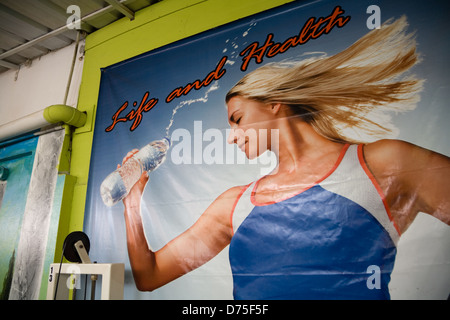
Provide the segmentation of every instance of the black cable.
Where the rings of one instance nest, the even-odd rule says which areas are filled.
[[[54,299],[52,300],[56,300],[57,293],[59,282],[61,269],[63,260],[64,254],[66,243],[66,241],[64,241],[63,246],[63,248],[61,256],[59,269],[57,278],[55,291],[54,295]]]

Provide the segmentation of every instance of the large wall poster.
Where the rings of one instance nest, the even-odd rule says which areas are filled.
[[[442,31],[450,27],[446,15],[450,5],[444,1],[433,1],[425,6],[405,1],[298,1],[175,43],[103,69],[96,120],[85,219],[85,231],[91,239],[91,257],[98,262],[126,262],[125,299],[336,299],[447,298],[450,284],[448,245],[450,241],[448,223],[449,206],[444,184],[448,177],[448,119],[449,83],[448,68],[449,42],[442,39]],[[128,153],[167,136],[171,141],[165,162],[147,176],[142,176],[126,207],[120,202],[112,206],[104,205],[99,190],[103,180],[120,165]],[[359,135],[355,128],[376,112],[348,114],[351,106],[362,110],[394,107],[393,111],[375,120],[375,128],[393,126],[392,134],[384,137],[399,139],[438,153],[434,154],[407,144],[381,144],[390,160],[378,162],[368,154],[381,155],[374,148],[357,146],[354,141],[376,142],[381,137]],[[263,66],[293,67],[306,61],[301,73],[310,85],[296,85],[310,95],[305,100],[286,102],[281,94],[268,103],[262,96],[277,86],[280,93],[297,87],[280,74],[288,69],[269,69],[264,77]],[[293,148],[304,145],[307,135],[325,147],[323,155],[286,175],[287,166],[277,158]],[[421,213],[405,234],[399,239],[414,211],[403,195],[412,195],[409,199],[430,199],[429,208],[439,219]],[[340,110],[340,120],[334,117],[331,123],[347,135],[347,139],[324,135],[314,114],[332,117],[329,110]],[[420,165],[394,170],[390,179],[397,192],[390,190],[383,169],[415,161],[402,161],[406,158],[422,160]],[[366,36],[369,47],[357,46],[347,60],[338,55],[364,36],[376,33],[380,36]],[[226,94],[245,76],[253,88],[238,87],[225,104]],[[433,242],[419,241],[410,234],[423,229],[423,222],[430,234],[417,233]],[[414,66],[414,41],[406,35],[415,33],[420,62]],[[158,268],[152,268],[152,259],[143,259],[147,251],[157,252]],[[408,286],[425,288],[416,296],[408,296]],[[358,90],[358,85],[367,82],[376,93]],[[394,61],[399,50],[409,63]],[[432,182],[427,188],[433,195],[423,192],[424,180]],[[414,245],[404,250],[400,249],[409,238]],[[407,112],[396,112],[395,107],[414,109]],[[287,130],[292,126],[303,129],[295,133]],[[412,171],[418,175],[416,180],[405,174]],[[400,189],[401,181],[408,181],[406,189]],[[341,94],[350,85],[354,91]],[[303,107],[293,113],[293,104]],[[436,170],[426,170],[426,162]],[[421,86],[420,101],[415,98]],[[305,130],[298,120],[308,124]],[[434,267],[434,275],[425,272]],[[391,84],[381,82],[390,77]],[[267,194],[256,190],[272,190]]]

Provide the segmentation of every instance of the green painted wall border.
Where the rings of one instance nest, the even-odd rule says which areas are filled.
[[[73,135],[70,174],[76,178],[76,182],[73,186],[73,196],[71,201],[64,204],[63,210],[70,213],[68,224],[64,231],[68,233],[84,229],[83,225],[88,178],[95,116],[100,84],[100,69],[127,59],[174,42],[251,15],[256,14],[293,1],[294,0],[165,0],[137,12],[133,21],[124,18],[106,27],[87,36],[85,47],[85,58],[78,105],[78,110],[87,112],[87,120],[84,126],[75,130]]]

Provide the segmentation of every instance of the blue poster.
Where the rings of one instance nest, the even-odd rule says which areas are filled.
[[[448,246],[450,213],[449,190],[450,161],[449,136],[449,66],[450,44],[442,34],[450,27],[448,2],[435,0],[425,5],[409,1],[297,1],[208,31],[102,69],[91,162],[84,230],[91,239],[91,258],[99,262],[126,263],[124,299],[248,299],[252,300],[331,299],[401,299],[409,282],[401,266],[414,265],[414,255],[400,248],[420,220],[432,221],[438,231],[422,236],[435,238],[432,252],[444,260],[443,267],[418,282],[431,283],[440,279],[434,297],[447,299],[450,282]]]

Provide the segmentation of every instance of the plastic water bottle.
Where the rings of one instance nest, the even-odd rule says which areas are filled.
[[[169,138],[165,137],[164,139],[151,142],[142,148],[128,160],[119,168],[107,176],[100,186],[100,191],[103,202],[108,206],[112,206],[126,197],[133,186],[140,178],[144,171],[151,172],[160,166],[165,160],[167,151],[171,143]]]

